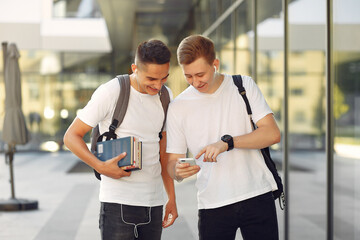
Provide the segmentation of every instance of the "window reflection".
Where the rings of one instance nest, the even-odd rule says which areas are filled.
[[[335,130],[334,148],[335,152],[334,157],[334,225],[334,234],[339,239],[345,239],[354,240],[359,238],[360,230],[360,191],[359,187],[360,179],[360,80],[360,42],[355,40],[360,35],[360,18],[357,9],[360,9],[360,2],[355,0],[346,0],[344,1],[334,0],[334,30],[333,34],[334,42],[334,76],[335,80],[334,89],[334,108]]]
[[[101,17],[101,12],[98,4],[96,0],[53,0],[53,16],[56,18],[97,18]]]
[[[54,150],[54,143],[56,143],[61,147],[63,136],[67,128],[75,117],[78,109],[84,107],[94,90],[102,83],[112,78],[111,74],[105,73],[101,73],[104,65],[110,65],[106,55],[96,53],[68,53],[56,54],[52,52],[42,51],[25,50],[20,51],[21,57],[19,61],[21,71],[22,87],[22,107],[28,128],[31,135],[31,139],[29,143],[25,145],[18,145],[18,150],[28,149],[31,150]],[[0,85],[0,99],[5,99],[5,95],[3,92],[4,87],[1,74]],[[4,149],[4,144],[0,138],[0,151]],[[0,109],[4,109],[4,101],[0,101]],[[4,116],[0,114],[0,123],[2,123]],[[54,142],[46,145],[41,143],[49,141]],[[4,125],[0,124],[0,136]],[[64,69],[58,69],[58,65],[62,65]],[[89,136],[85,136],[88,142]],[[53,146],[49,148],[43,146]]]

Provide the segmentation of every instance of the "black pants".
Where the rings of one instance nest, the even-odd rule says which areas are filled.
[[[162,231],[162,220],[163,208],[162,206],[150,207],[133,206],[111,203],[105,203],[101,202],[101,208],[99,225],[101,232],[101,236],[102,240],[160,240]]]
[[[199,240],[234,240],[235,238],[237,229],[240,228],[241,233],[244,240],[279,240],[277,218],[275,204],[272,193],[270,192],[265,194],[249,199],[222,207],[213,209],[203,209],[199,210],[199,220],[198,224],[199,232]]]

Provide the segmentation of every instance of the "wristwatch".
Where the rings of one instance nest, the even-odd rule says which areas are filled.
[[[233,137],[229,135],[225,135],[221,137],[221,140],[226,143],[228,144],[228,148],[227,151],[229,151],[233,149],[234,147]]]

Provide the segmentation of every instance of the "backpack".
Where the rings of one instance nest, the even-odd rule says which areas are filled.
[[[127,109],[129,100],[130,92],[130,79],[128,74],[123,75],[119,75],[117,76],[120,87],[120,91],[116,106],[114,113],[112,117],[112,122],[110,126],[108,131],[100,135],[99,129],[99,125],[93,128],[91,135],[91,145],[90,149],[93,154],[96,155],[96,143],[103,141],[104,136],[106,141],[117,138],[115,131],[121,124],[125,116]],[[166,121],[167,111],[170,100],[169,93],[164,84],[159,92],[160,99],[164,112],[164,119],[162,127],[159,133],[159,138],[162,139],[162,132]],[[94,173],[97,179],[102,180],[100,175],[94,168]]]
[[[279,198],[279,203],[282,210],[285,205],[285,196],[284,194],[282,180],[278,173],[276,166],[270,155],[270,152],[269,147],[265,147],[267,148],[260,149],[261,153],[266,164],[266,165],[272,174],[277,185],[277,190],[273,191],[274,200],[275,199]],[[239,92],[243,99],[246,105],[248,115],[249,115],[253,129],[254,131],[257,127],[256,125],[253,121],[252,116],[252,111],[247,97],[245,87],[244,89],[241,75],[233,75],[232,77],[234,82],[237,87]]]

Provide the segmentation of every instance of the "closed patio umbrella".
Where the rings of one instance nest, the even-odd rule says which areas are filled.
[[[23,199],[17,199],[15,196],[14,184],[13,163],[16,144],[26,144],[29,140],[29,133],[27,129],[24,116],[22,111],[21,86],[21,75],[18,60],[20,55],[16,46],[14,43],[10,43],[8,47],[6,43],[3,43],[4,65],[4,74],[5,92],[6,96],[5,101],[5,113],[3,129],[3,139],[7,144],[6,157],[10,170],[11,198],[8,200],[0,200],[0,210],[5,211],[10,211],[34,209],[37,208],[37,201],[31,201]]]
[[[21,75],[18,60],[20,56],[17,48],[15,44],[10,43],[7,50],[7,54],[6,59],[4,72],[5,90],[6,94],[5,105],[5,115],[3,129],[3,139],[6,143],[14,145],[19,144],[26,144],[29,140],[29,134],[26,125],[24,116],[22,111],[21,82]]]

